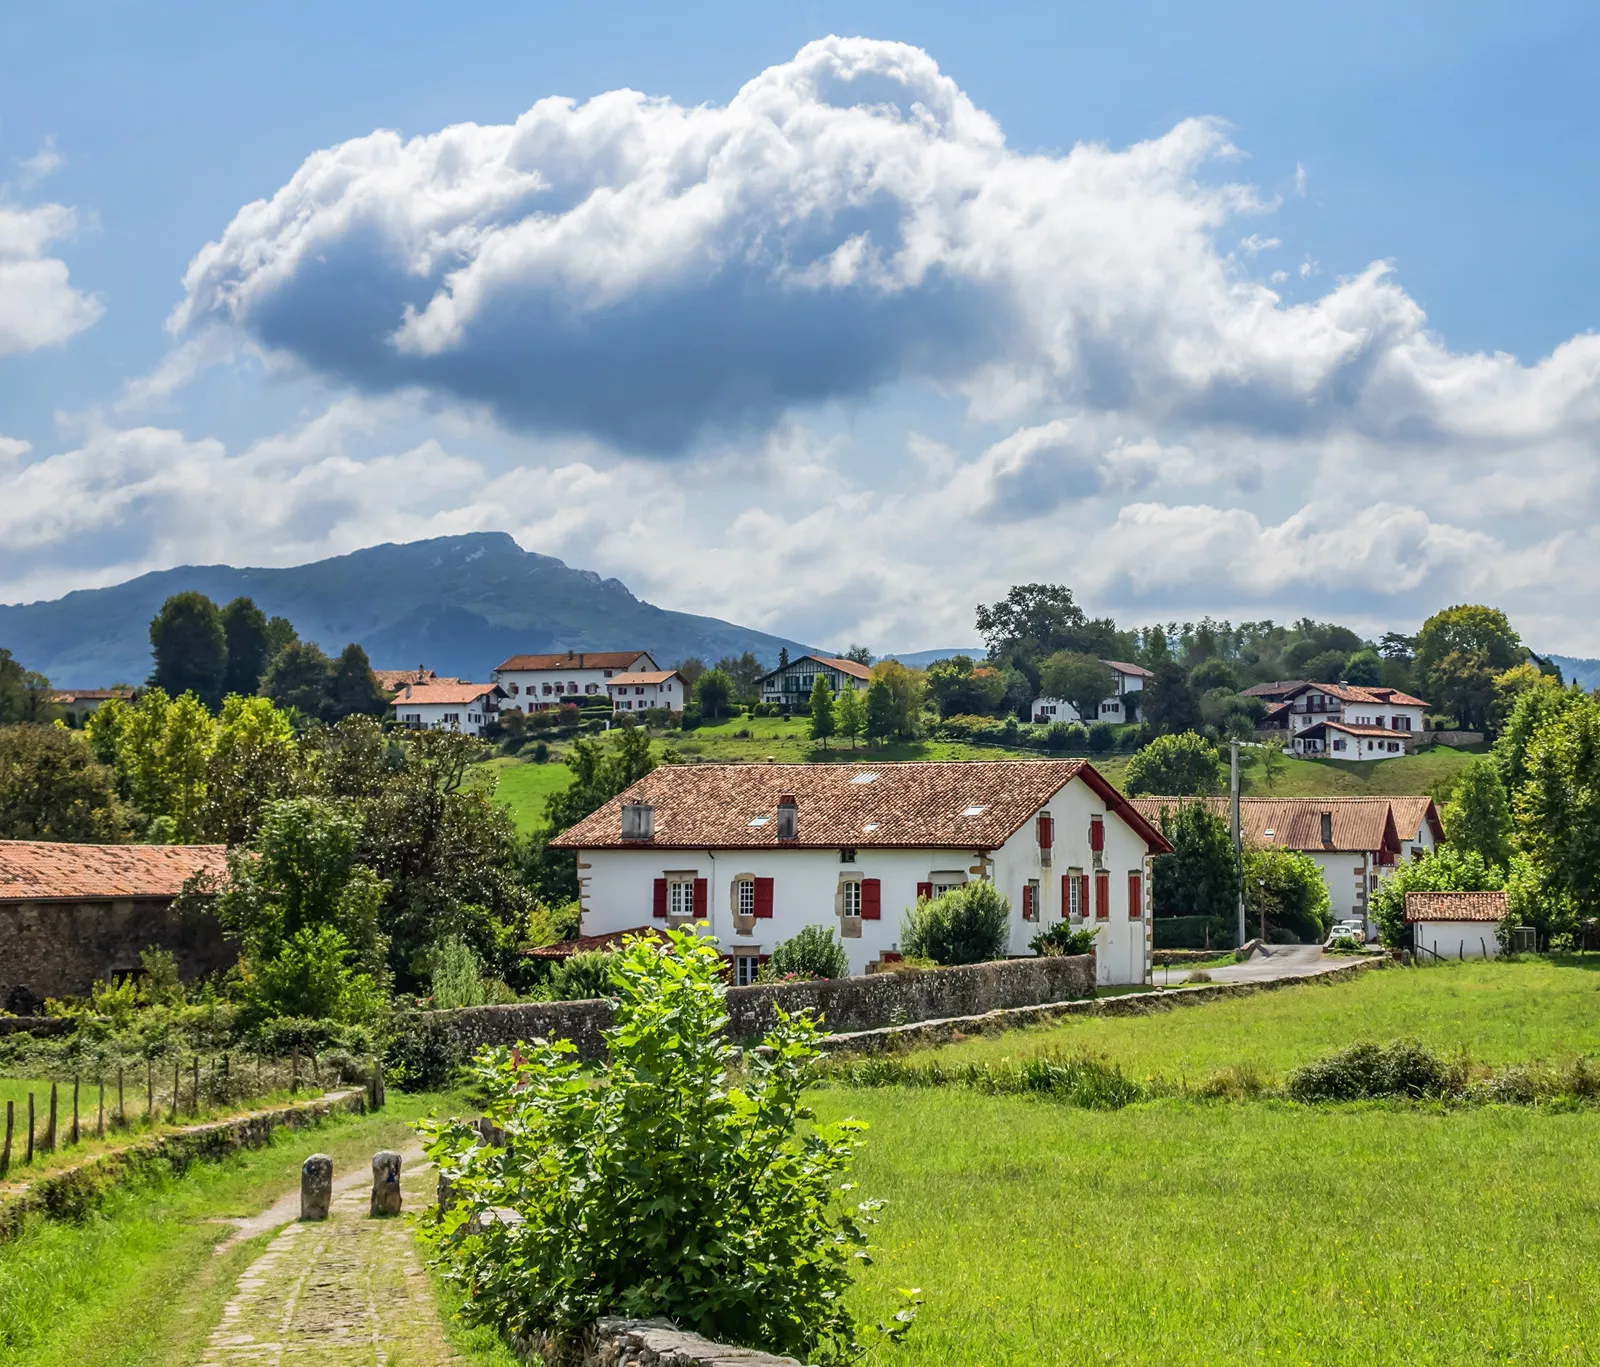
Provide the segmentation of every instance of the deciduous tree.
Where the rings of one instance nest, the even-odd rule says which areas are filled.
[[[1154,916],[1205,915],[1218,922],[1219,928],[1231,925],[1236,915],[1239,892],[1239,873],[1227,824],[1202,802],[1177,802],[1160,813],[1160,827],[1174,848],[1173,854],[1157,856],[1152,863],[1152,903]]]
[[[1172,735],[1158,736],[1128,760],[1124,783],[1129,795],[1196,796],[1214,793],[1221,784],[1222,764],[1214,746],[1202,736],[1190,731]]]
[[[1463,726],[1485,728],[1492,722],[1495,676],[1525,661],[1526,651],[1503,611],[1481,605],[1460,605],[1437,612],[1423,623],[1416,639],[1415,669],[1418,681],[1430,703],[1452,713]]]
[[[192,692],[208,709],[220,705],[227,665],[227,644],[221,613],[208,597],[192,590],[169,597],[149,626],[154,665],[149,683],[174,698]]]
[[[47,721],[53,717],[52,692],[49,681],[44,675],[25,669],[5,648],[0,648],[0,724]]]
[[[226,663],[222,690],[224,695],[235,694],[247,696],[256,694],[270,661],[268,630],[268,620],[260,608],[249,597],[237,597],[224,606],[220,615],[225,641]]]
[[[1146,725],[1157,734],[1169,734],[1198,729],[1204,723],[1198,704],[1188,685],[1186,672],[1180,664],[1170,661],[1157,665],[1142,691],[1141,709]]]
[[[1116,681],[1112,670],[1096,657],[1078,652],[1060,651],[1047,658],[1040,671],[1040,691],[1045,696],[1063,699],[1072,705],[1080,720],[1088,724],[1098,720],[1101,702],[1115,693]]]
[[[125,839],[129,832],[129,817],[117,795],[114,770],[96,760],[83,734],[60,727],[18,724],[0,727],[0,839],[111,843]]]
[[[703,716],[714,719],[723,716],[730,708],[734,693],[734,685],[730,677],[719,669],[712,669],[701,674],[695,686],[695,695]]]
[[[867,692],[866,704],[865,733],[869,743],[884,741],[894,734],[896,720],[896,708],[894,696],[888,682],[880,678],[874,680]]]
[[[863,732],[865,725],[865,704],[861,693],[853,687],[844,687],[834,702],[834,718],[837,735],[850,740],[852,749],[856,748],[857,739]]]
[[[1472,760],[1460,773],[1450,800],[1444,804],[1441,813],[1447,836],[1453,846],[1464,851],[1475,851],[1490,867],[1507,868],[1511,857],[1511,820],[1508,799],[1498,766],[1491,757],[1481,756]]]

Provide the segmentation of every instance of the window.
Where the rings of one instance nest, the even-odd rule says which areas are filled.
[[[756,955],[734,955],[735,982],[737,986],[749,986],[756,982],[760,965],[760,957]]]
[[[737,914],[750,917],[755,916],[755,883],[753,878],[742,878],[736,882],[736,900],[735,905]]]
[[[1137,871],[1130,871],[1128,875],[1128,917],[1129,921],[1142,919],[1143,911],[1143,897],[1142,874]]]
[[[856,863],[857,853],[855,849],[841,849],[840,854],[840,862],[846,864],[852,864]]]
[[[553,691],[552,686],[549,682],[545,682],[542,687],[542,691],[543,695],[547,696],[551,695]]]
[[[675,918],[692,918],[695,913],[694,899],[695,889],[695,880],[691,874],[686,876],[669,876],[667,881],[668,903],[668,916]]]
[[[1332,740],[1332,749],[1335,751],[1343,751],[1345,748],[1345,741],[1339,737]]]
[[[645,688],[642,686],[636,686],[634,690],[636,696],[643,696],[645,693]]]
[[[590,695],[599,693],[599,685],[592,682],[585,685],[585,693]]]
[[[509,694],[512,696],[517,696],[519,692],[519,685],[514,681],[509,684]]]
[[[1104,823],[1101,815],[1092,815],[1089,833],[1089,847],[1092,852],[1099,852],[1104,850]]]
[[[1073,869],[1063,876],[1062,899],[1063,914],[1073,919],[1082,917],[1084,911],[1081,895],[1081,870]]]
[[[576,679],[568,682],[568,691],[571,693],[576,693],[579,691]]]
[[[564,685],[558,681],[554,686],[554,692],[559,695],[564,693]]]
[[[1022,901],[1022,919],[1026,921],[1038,921],[1040,917],[1040,885],[1039,880],[1030,880],[1024,885]]]
[[[610,669],[606,669],[604,672],[604,677],[608,679],[614,676],[613,675],[614,671]]]
[[[455,712],[444,713],[442,719],[445,724],[455,725],[459,725],[460,721],[460,714]]]
[[[842,897],[843,915],[848,918],[860,918],[862,908],[862,889],[860,880],[848,880],[842,886]]]

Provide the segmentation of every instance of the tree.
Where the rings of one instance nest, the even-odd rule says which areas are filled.
[[[1399,863],[1388,877],[1382,878],[1369,900],[1369,913],[1377,925],[1381,942],[1387,947],[1398,948],[1408,944],[1410,933],[1405,918],[1405,894],[1411,891],[1478,891],[1495,890],[1505,885],[1503,872],[1489,867],[1475,851],[1461,851],[1447,844],[1424,854],[1421,858]]]
[[[1082,721],[1091,723],[1098,720],[1101,702],[1115,693],[1116,679],[1111,669],[1094,656],[1070,651],[1060,651],[1050,656],[1040,669],[1040,689],[1043,696],[1062,699],[1071,704]]]
[[[1249,847],[1244,854],[1244,888],[1247,924],[1260,927],[1264,939],[1289,935],[1302,944],[1321,942],[1332,923],[1330,898],[1322,871],[1307,853],[1275,847]]]
[[[0,647],[0,724],[48,721],[52,717],[51,689],[49,681],[44,675],[26,669],[13,658],[9,650]]]
[[[1146,725],[1158,735],[1196,730],[1204,723],[1199,707],[1188,685],[1187,676],[1181,665],[1169,661],[1157,666],[1142,691],[1142,712]]]
[[[304,769],[289,718],[267,699],[230,694],[224,701],[209,759],[202,823],[204,837],[232,846],[247,843],[256,834],[263,810],[274,802],[299,794],[311,781]]]
[[[1452,713],[1463,727],[1488,727],[1494,700],[1494,677],[1525,661],[1527,653],[1503,611],[1480,605],[1460,605],[1443,610],[1426,619],[1416,638],[1415,670],[1419,683],[1431,703]]]
[[[220,704],[227,665],[227,644],[221,615],[215,604],[202,593],[187,591],[169,597],[149,626],[154,665],[149,683],[174,698],[191,692],[206,706],[213,709]]]
[[[695,687],[695,695],[703,715],[714,719],[722,716],[731,706],[734,690],[733,683],[727,674],[719,669],[713,669],[702,673]]]
[[[834,722],[837,735],[850,740],[852,749],[856,748],[856,741],[865,728],[865,704],[861,692],[853,687],[843,687],[834,703]]]
[[[811,737],[826,748],[827,739],[834,734],[835,724],[832,690],[823,674],[819,674],[815,679],[809,702]]]
[[[896,710],[894,697],[888,683],[881,678],[875,680],[868,688],[864,729],[868,743],[884,741],[894,733],[896,721]]]
[[[872,667],[873,682],[882,682],[887,686],[892,703],[893,718],[892,733],[910,740],[917,735],[927,694],[927,677],[923,672],[910,669],[897,660],[884,660]],[[872,705],[869,689],[869,712]]]
[[[1516,695],[1492,751],[1508,795],[1513,802],[1519,789],[1528,777],[1527,755],[1539,730],[1547,724],[1556,721],[1572,708],[1583,705],[1585,695],[1576,687],[1564,689],[1552,685],[1527,688]]]
[[[380,687],[364,650],[359,644],[350,643],[332,666],[328,679],[326,700],[322,712],[324,720],[335,722],[353,714],[382,718],[388,711],[389,698]]]
[[[221,609],[220,618],[224,634],[226,663],[222,688],[223,695],[234,694],[247,696],[257,694],[262,677],[270,664],[268,621],[261,609],[248,597],[237,597]]]
[[[1349,656],[1343,667],[1342,680],[1354,686],[1379,686],[1382,682],[1382,662],[1376,650],[1365,648]]]
[[[701,677],[708,671],[704,660],[696,656],[691,656],[683,659],[674,667],[684,681],[686,691],[692,693]]]
[[[261,685],[261,693],[282,709],[294,709],[305,720],[321,719],[328,701],[333,664],[316,644],[296,640],[289,643],[275,657]]]
[[[1441,814],[1449,841],[1458,849],[1477,852],[1486,865],[1503,869],[1508,866],[1511,856],[1511,819],[1506,791],[1496,761],[1487,755],[1472,760],[1459,774],[1451,799],[1444,804]]]
[[[926,690],[932,696],[941,716],[968,715],[993,716],[1001,710],[1005,702],[1006,676],[1002,670],[977,665],[969,656],[959,654],[933,663],[925,673]]]
[[[979,605],[976,612],[977,629],[994,661],[1014,662],[1032,674],[1046,657],[1063,650],[1099,655],[1111,654],[1116,637],[1115,625],[1108,618],[1091,621],[1076,603],[1071,590],[1063,585],[1034,583],[1012,587],[1003,601],[989,606]]]
[[[738,657],[728,656],[719,660],[716,667],[731,679],[735,698],[740,702],[751,703],[759,700],[758,682],[766,672],[758,659],[751,652],[747,651]]]
[[[156,843],[191,843],[202,838],[207,828],[207,799],[211,757],[217,734],[216,722],[193,692],[171,700],[161,688],[150,688],[133,704],[119,698],[108,699],[91,717],[88,727],[89,742],[98,759],[114,768],[119,795],[138,811],[146,838]]]
[[[873,655],[866,646],[851,643],[843,658],[870,667],[874,661]]]
[[[1152,904],[1154,917],[1202,915],[1211,917],[1221,927],[1231,926],[1236,914],[1239,891],[1239,872],[1227,823],[1201,802],[1180,802],[1161,811],[1159,825],[1174,849],[1172,854],[1157,856],[1152,863]]]
[[[989,880],[981,879],[960,885],[936,898],[920,901],[916,907],[909,909],[902,926],[901,941],[903,952],[944,966],[990,961],[1004,956],[1009,938],[1011,911],[1009,900]]]
[[[1514,794],[1517,846],[1527,855],[1544,917],[1543,938],[1571,936],[1580,919],[1594,916],[1600,907],[1600,698],[1582,694],[1560,712],[1548,717],[1535,733],[1525,759],[1527,777]]]
[[[787,667],[790,662],[789,652],[787,646],[782,646],[779,653],[778,668],[781,669]]]
[[[287,617],[275,616],[268,621],[266,628],[266,656],[268,668],[273,659],[288,645],[299,640],[297,631]]]
[[[83,735],[58,727],[19,724],[0,726],[0,839],[110,844],[127,838],[130,818],[118,797],[114,770],[97,761]]]
[[[1124,780],[1126,791],[1131,795],[1202,796],[1216,791],[1222,781],[1222,764],[1214,746],[1203,737],[1191,731],[1172,735],[1158,736],[1129,759]]]

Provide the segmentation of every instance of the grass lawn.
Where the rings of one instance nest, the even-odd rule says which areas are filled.
[[[17,1241],[0,1246],[0,1365],[36,1367],[158,1367],[195,1361],[240,1272],[260,1253],[267,1236],[242,1241],[219,1257],[212,1250],[232,1232],[223,1218],[258,1214],[279,1195],[297,1187],[299,1166],[308,1153],[320,1150],[334,1157],[336,1175],[366,1165],[375,1149],[402,1146],[411,1136],[408,1124],[441,1102],[441,1098],[393,1095],[382,1114],[337,1118],[312,1131],[279,1131],[272,1145],[219,1163],[192,1166],[186,1178],[113,1194],[101,1211],[81,1224],[34,1223]]]
[[[1242,766],[1242,790],[1252,796],[1354,796],[1427,794],[1433,784],[1458,772],[1477,755],[1483,753],[1482,747],[1466,749],[1435,745],[1414,755],[1404,755],[1393,759],[1349,762],[1285,757],[1275,784],[1268,786],[1261,761],[1253,754]]]
[[[1446,1056],[1463,1049],[1476,1063],[1565,1062],[1581,1054],[1600,1054],[1600,955],[1562,960],[1449,964],[1423,969],[1381,968],[1341,982],[1303,985],[1141,1018],[1070,1018],[1055,1024],[967,1040],[927,1052],[951,1063],[1020,1058],[1047,1051],[1101,1055],[1138,1079],[1153,1075],[1198,1082],[1222,1068],[1253,1067],[1267,1081],[1276,1082],[1287,1070],[1358,1041],[1412,1037]]]
[[[563,790],[571,783],[572,774],[565,764],[552,761],[542,763],[501,756],[482,766],[494,776],[496,800],[509,807],[518,830],[526,834],[543,816],[546,801],[553,794]]]
[[[1592,1272],[1600,1251],[1600,1114],[1492,1108],[1446,1113],[1373,1107],[1309,1109],[1274,1103],[1209,1105],[1165,1101],[1108,1113],[952,1091],[929,1092],[824,1090],[815,1099],[820,1119],[853,1115],[871,1126],[856,1172],[863,1195],[888,1199],[875,1235],[879,1253],[855,1293],[861,1312],[874,1318],[893,1308],[896,1287],[922,1287],[926,1302],[904,1352],[877,1349],[869,1361],[910,1367],[1028,1367],[1074,1363],[1440,1364],[1597,1361]]]

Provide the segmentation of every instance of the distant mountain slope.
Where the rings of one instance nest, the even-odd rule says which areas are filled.
[[[888,652],[882,658],[895,659],[909,668],[923,669],[940,660],[948,659],[959,654],[964,654],[975,660],[987,658],[987,649],[982,646],[961,647],[932,649],[912,652]]]
[[[1545,658],[1553,662],[1561,669],[1564,680],[1569,683],[1576,683],[1586,689],[1592,690],[1600,686],[1600,659],[1569,657],[1561,655],[1546,655]]]
[[[797,655],[810,647],[709,617],[667,611],[637,599],[620,581],[566,566],[560,559],[525,551],[506,533],[477,533],[402,544],[386,544],[297,567],[278,569],[186,566],[145,575],[117,586],[70,593],[58,600],[0,607],[0,646],[62,688],[144,681],[150,670],[148,624],[164,600],[176,591],[199,590],[220,604],[240,595],[251,596],[268,615],[285,615],[305,638],[333,653],[353,639],[364,646],[375,668],[427,666],[445,674],[483,681],[501,660],[517,652],[642,648],[665,666],[692,654],[709,661],[749,650],[771,667],[784,646]]]

